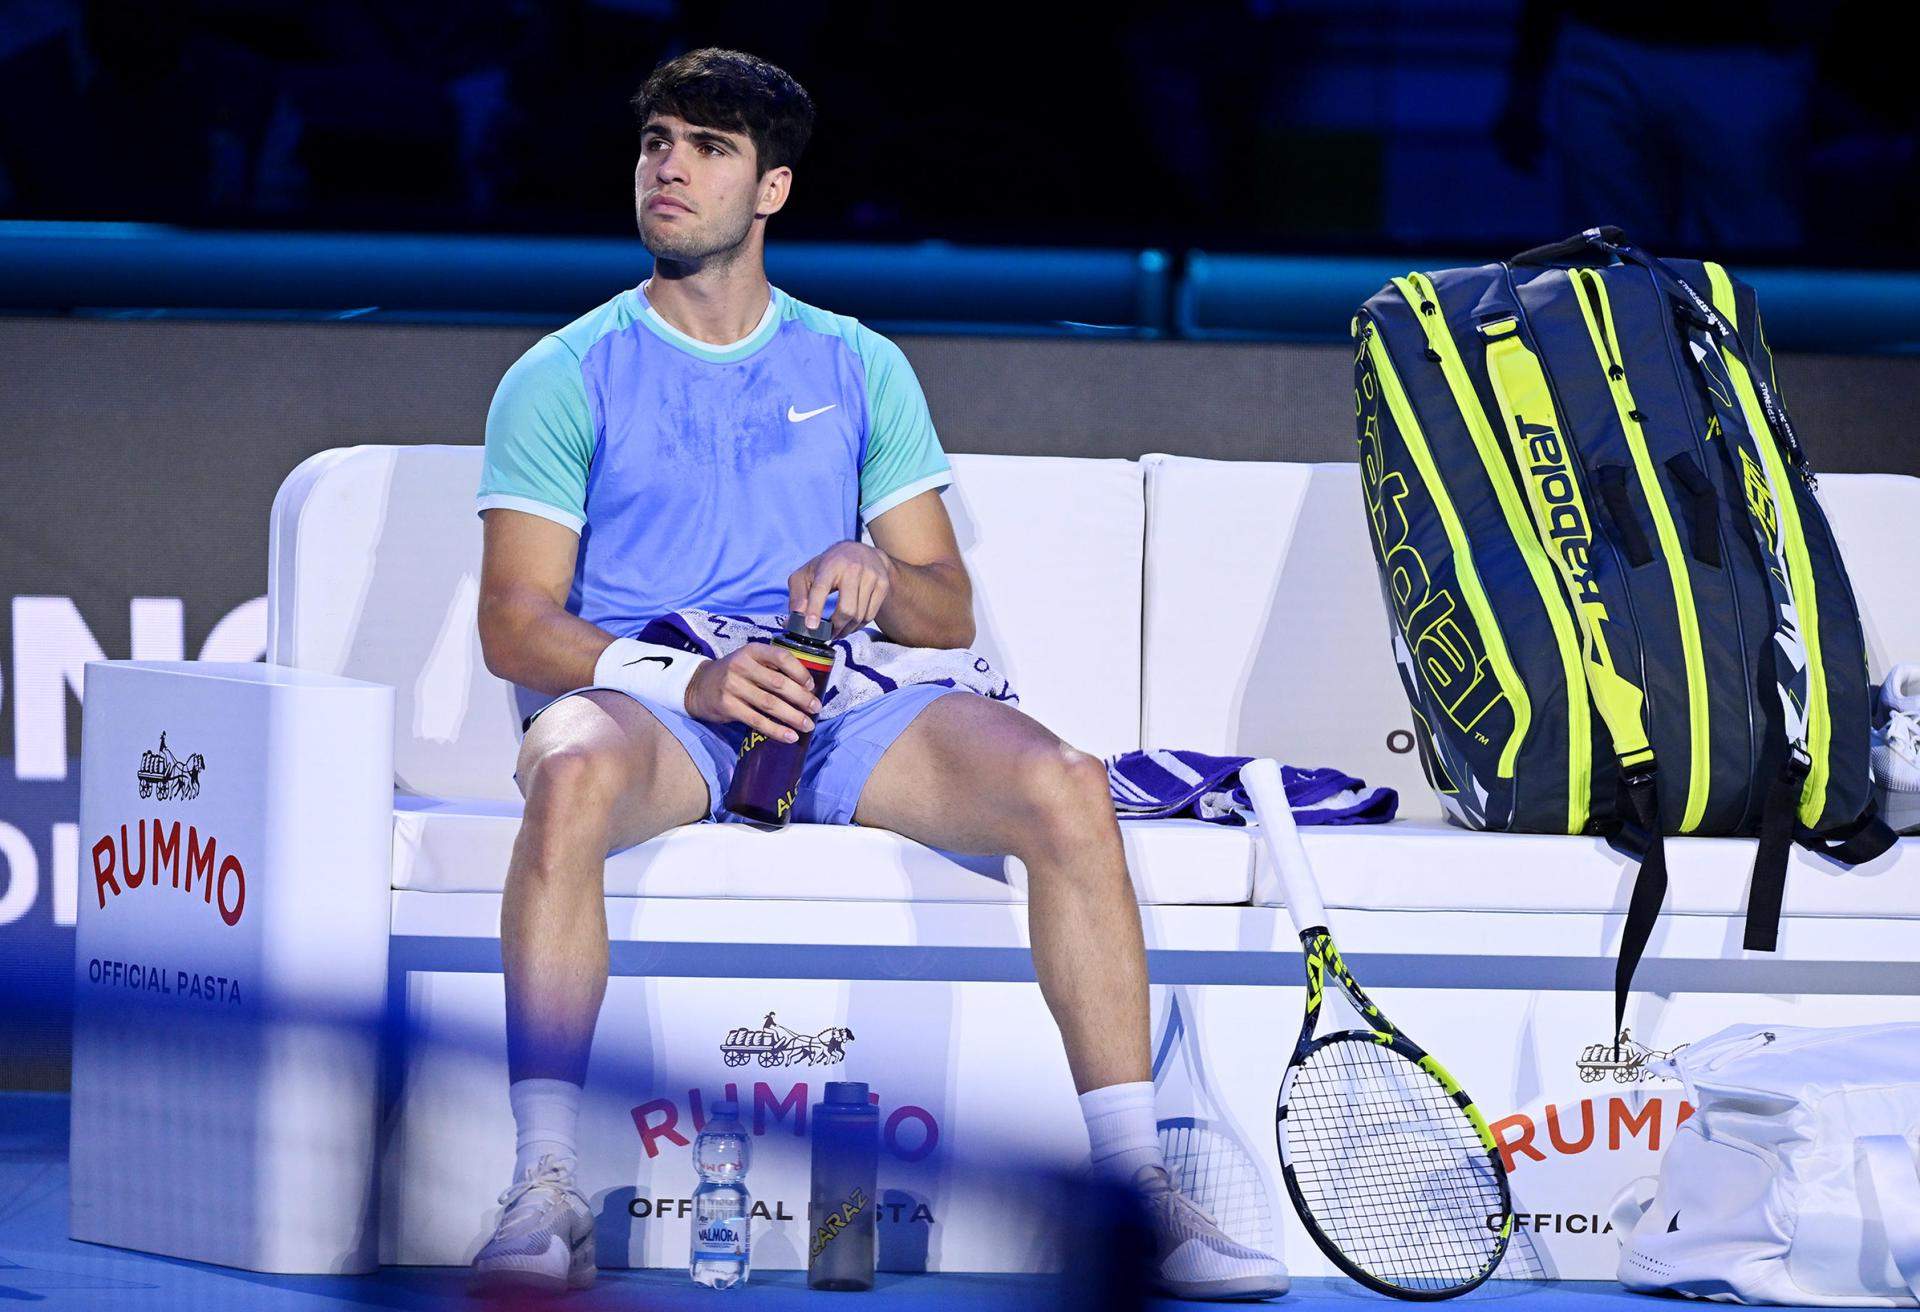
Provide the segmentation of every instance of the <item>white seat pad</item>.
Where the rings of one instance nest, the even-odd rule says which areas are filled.
[[[1439,821],[1398,821],[1384,826],[1307,828],[1301,833],[1328,907],[1380,910],[1622,913],[1627,909],[1637,868],[1596,837],[1470,832]],[[1884,856],[1848,871],[1797,847],[1790,858],[1783,911],[1788,916],[1920,918],[1920,839],[1902,839]],[[1669,838],[1665,841],[1670,882],[1665,911],[1686,915],[1743,916],[1757,842],[1744,838]],[[1277,905],[1284,901],[1263,845],[1255,863],[1256,904]]]
[[[846,826],[796,824],[771,835],[745,825],[705,823],[678,828],[608,858],[604,883],[608,896],[942,902],[1023,902],[1026,896],[1027,871],[1017,858],[952,856],[885,830]],[[395,798],[393,887],[438,892],[501,892],[521,814],[518,804],[489,801],[454,801],[406,796]],[[1137,898],[1144,904],[1207,905],[1246,903],[1252,890],[1253,846],[1246,831],[1193,820],[1122,821],[1121,830]]]

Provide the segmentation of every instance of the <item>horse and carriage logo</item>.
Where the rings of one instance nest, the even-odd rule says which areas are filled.
[[[844,1026],[829,1027],[815,1034],[804,1034],[777,1023],[774,1012],[769,1011],[759,1029],[736,1028],[730,1031],[720,1047],[726,1066],[743,1066],[756,1059],[762,1067],[836,1064],[845,1060],[845,1046],[855,1040],[855,1034]]]
[[[163,730],[158,749],[143,752],[138,772],[139,796],[144,799],[157,794],[159,800],[196,798],[200,790],[200,776],[205,767],[204,757],[199,752],[182,759],[169,748]]]
[[[1633,1083],[1645,1078],[1664,1078],[1646,1069],[1653,1062],[1669,1059],[1689,1045],[1683,1043],[1668,1051],[1661,1051],[1633,1041],[1630,1029],[1623,1028],[1616,1042],[1587,1045],[1576,1064],[1582,1082],[1591,1083],[1603,1081],[1610,1074],[1617,1083]]]

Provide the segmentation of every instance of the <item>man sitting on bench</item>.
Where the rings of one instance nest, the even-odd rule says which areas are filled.
[[[515,775],[527,802],[507,877],[501,927],[517,1162],[497,1231],[474,1262],[479,1285],[560,1288],[593,1280],[593,1219],[574,1182],[576,1112],[609,965],[602,882],[605,857],[685,823],[728,818],[722,803],[743,734],[813,735],[792,819],[885,828],[949,852],[1017,855],[1027,866],[1034,966],[1082,1099],[1096,1168],[1141,1195],[1153,1222],[1161,1284],[1180,1297],[1246,1297],[1285,1292],[1283,1265],[1232,1240],[1172,1186],[1158,1144],[1149,1066],[1147,974],[1142,934],[1102,761],[1071,747],[1009,704],[941,685],[905,685],[820,722],[809,676],[793,656],[760,641],[713,660],[633,638],[649,620],[689,606],[737,616],[796,610],[842,634],[873,623],[895,644],[962,649],[974,640],[971,588],[939,490],[951,479],[918,383],[897,346],[851,319],[812,308],[769,286],[762,262],[767,221],[785,205],[814,114],[807,93],[786,73],[743,53],[701,49],[659,66],[635,98],[641,137],[633,199],[654,275],[533,346],[504,376],[489,414],[479,503],[486,529],[479,627],[489,670],[516,685],[529,719]]]

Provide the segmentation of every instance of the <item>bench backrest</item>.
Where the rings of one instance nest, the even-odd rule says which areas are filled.
[[[1331,765],[1401,792],[1403,816],[1436,819],[1442,814],[1412,749],[1412,719],[1391,657],[1390,634],[1364,518],[1357,465],[1222,461],[1155,455],[1145,457],[1148,516],[1143,744],[1224,753],[1272,755],[1300,765]],[[1873,679],[1901,659],[1920,660],[1920,543],[1907,527],[1920,522],[1920,479],[1902,475],[1825,475],[1818,492],[1842,550],[1860,607]]]
[[[1216,461],[1157,455],[1138,461],[958,454],[946,501],[975,584],[976,644],[1022,693],[1022,707],[1072,744],[1103,756],[1140,746],[1276,755],[1299,764],[1328,764],[1402,791],[1404,815],[1439,816],[1411,748],[1409,713],[1394,670],[1354,465]],[[517,801],[511,774],[518,732],[511,691],[485,669],[475,628],[482,523],[471,509],[482,451],[476,446],[363,446],[321,453],[288,477],[273,507],[269,660],[397,687],[396,775],[403,792]],[[1920,658],[1920,547],[1904,528],[1920,521],[1920,480],[1895,474],[1825,477],[1820,493],[1850,566],[1875,678],[1900,657]]]
[[[482,454],[478,446],[422,445],[349,447],[316,455],[289,475],[274,502],[270,548],[269,661],[388,684],[397,688],[395,770],[402,791],[432,796],[518,801],[511,775],[519,736],[511,689],[486,670],[476,630],[483,524],[472,508]],[[1144,493],[1142,466],[1132,461],[956,455],[954,487],[944,495],[975,585],[976,648],[1010,678],[1026,710],[1075,745],[1104,756],[1138,746]]]

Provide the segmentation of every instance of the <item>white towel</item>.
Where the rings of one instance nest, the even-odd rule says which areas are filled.
[[[932,684],[962,689],[1014,705],[1020,700],[1006,679],[997,674],[985,657],[969,649],[913,647],[890,642],[871,624],[833,641],[836,662],[816,720],[829,719],[902,686]],[[638,640],[683,648],[714,658],[723,657],[754,641],[769,641],[783,633],[786,616],[727,616],[689,607],[650,622],[635,636]]]

